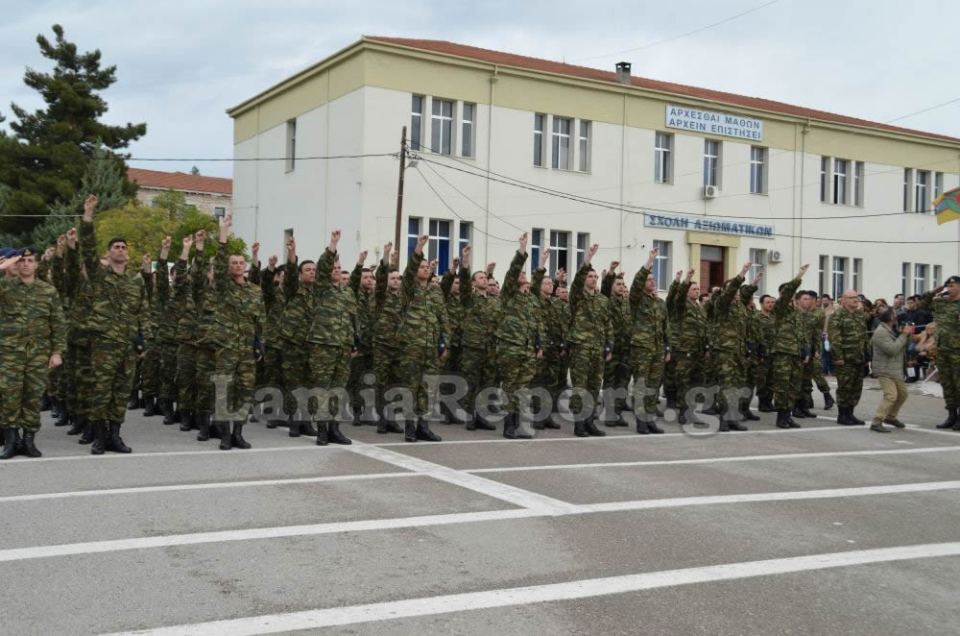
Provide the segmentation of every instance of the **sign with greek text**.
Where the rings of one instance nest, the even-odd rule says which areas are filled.
[[[666,108],[666,127],[704,134],[731,137],[753,141],[761,141],[763,136],[763,121],[738,115],[703,110],[668,104]]]

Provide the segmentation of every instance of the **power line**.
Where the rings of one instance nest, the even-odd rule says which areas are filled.
[[[151,157],[130,157],[125,161],[150,162],[194,162],[198,163],[215,162],[253,162],[292,161],[297,162],[301,161],[324,160],[356,159],[382,157],[397,157],[396,151],[389,153],[372,153],[317,156],[289,157],[261,157],[239,158],[173,158]]]
[[[884,122],[888,124],[894,122],[937,109],[954,103],[960,101],[960,97],[957,97],[942,103],[907,114]]]
[[[467,221],[449,204],[429,181],[418,165],[415,168],[420,176],[428,187],[447,210],[451,212],[454,216],[462,221]],[[485,232],[474,225],[475,230],[488,237],[507,243],[514,242],[512,239],[506,239],[490,233]]]

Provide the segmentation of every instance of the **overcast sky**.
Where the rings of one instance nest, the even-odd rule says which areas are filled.
[[[58,22],[81,50],[101,49],[104,63],[117,65],[118,82],[103,95],[111,107],[106,119],[111,123],[146,121],[148,135],[131,147],[133,157],[231,157],[232,123],[226,109],[367,35],[392,35],[456,42],[612,70],[619,60],[633,62],[633,75],[762,97],[898,125],[960,137],[960,84],[954,81],[959,38],[952,31],[960,23],[960,2],[953,0],[392,1],[34,1],[4,7],[4,21],[0,23],[0,112],[10,120],[10,101],[31,109],[40,106],[40,99],[21,82],[25,67],[49,70],[51,64],[41,56],[34,38]],[[189,170],[196,163],[203,174],[231,176],[231,163],[185,162],[185,163],[130,163],[162,170]],[[903,116],[958,99],[953,103],[902,119]]]

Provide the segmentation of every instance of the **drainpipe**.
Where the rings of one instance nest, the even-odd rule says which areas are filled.
[[[495,86],[498,80],[498,66],[494,65],[493,73],[489,79],[489,98],[488,115],[487,138],[487,156],[486,167],[487,177],[485,187],[485,217],[484,219],[485,229],[483,257],[483,264],[484,268],[489,261],[490,239],[489,229],[490,221],[491,189],[490,173],[492,165],[492,156],[493,114],[495,91]]]

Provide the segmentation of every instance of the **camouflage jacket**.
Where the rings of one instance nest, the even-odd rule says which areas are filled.
[[[157,339],[162,343],[171,344],[177,341],[178,323],[178,314],[176,310],[176,302],[170,286],[168,265],[166,260],[158,260],[155,276],[155,302],[158,308],[156,323],[156,331]]]
[[[315,311],[307,316],[308,326],[307,343],[348,348],[353,348],[358,337],[357,326],[357,299],[352,289],[348,286],[344,287],[332,281],[333,268],[337,255],[326,249],[317,261],[317,278],[311,291],[317,298],[314,303]]]
[[[195,303],[194,284],[192,277],[198,276],[196,269],[191,273],[188,269],[188,264],[186,260],[178,259],[174,265],[174,276],[173,291],[168,318],[176,324],[176,341],[181,344],[195,345],[197,341],[197,311]],[[199,274],[205,278],[205,273]]]
[[[705,352],[709,347],[707,336],[707,319],[703,308],[695,301],[688,300],[686,295],[693,282],[687,281],[679,282],[675,281],[671,286],[672,293],[668,294],[667,308],[670,325],[671,345],[671,351],[681,354],[696,354]]]
[[[389,273],[395,270],[382,260],[375,273],[374,312],[374,319],[373,323],[374,341],[376,347],[394,349],[398,347],[396,333],[401,317],[402,298],[400,292],[389,290],[388,285]]]
[[[429,285],[420,283],[417,279],[417,273],[424,256],[415,252],[410,255],[402,278],[400,319],[397,330],[397,341],[402,346],[432,350],[437,356],[440,339],[449,342],[446,320],[446,314],[441,293],[431,290]]]
[[[833,359],[853,363],[862,363],[865,358],[865,354],[869,341],[868,333],[863,313],[858,311],[853,312],[841,307],[834,312],[829,321],[828,332]]]
[[[769,356],[772,352],[775,338],[775,326],[773,316],[764,313],[760,310],[755,310],[750,313],[748,331],[750,337],[756,345],[756,354],[761,358]]]
[[[570,313],[570,328],[567,341],[583,346],[589,346],[601,349],[613,346],[613,329],[611,323],[611,312],[609,299],[597,290],[590,291],[585,288],[586,279],[591,267],[589,263],[584,263],[578,270],[572,283],[569,293]]]
[[[375,305],[374,293],[362,287],[363,266],[358,264],[352,270],[349,281],[349,286],[354,295],[356,307],[356,328],[359,339],[359,351],[366,353],[371,353],[373,344],[374,304]]]
[[[822,310],[816,309],[810,311],[805,311],[799,312],[800,318],[804,328],[807,340],[815,353],[819,351],[821,341],[825,323],[825,317]]]
[[[260,290],[257,286],[247,281],[236,283],[229,277],[228,269],[230,257],[226,243],[219,243],[215,262],[214,285],[209,304],[213,312],[213,322],[206,334],[206,342],[211,345],[235,351],[248,352],[253,355],[254,340],[261,334],[265,318],[265,313]]]
[[[84,277],[81,267],[79,251],[68,247],[64,259],[64,289],[67,300],[65,314],[71,334],[76,334],[84,330],[92,308],[92,291],[90,287],[84,284]]]
[[[66,327],[60,297],[56,290],[50,283],[37,279],[32,284],[25,284],[19,278],[11,279],[4,278],[0,283],[0,350],[4,351],[4,366],[10,362],[6,358],[11,355],[15,359],[24,354],[42,352],[45,357],[56,353],[64,353],[66,348]]]
[[[936,339],[938,352],[960,352],[960,300],[954,301],[942,296],[934,296],[932,291],[924,294],[921,298],[921,308],[931,313],[937,326]]]
[[[452,269],[444,273],[440,283],[440,287],[443,294],[448,321],[451,334],[451,339],[450,346],[460,348],[463,343],[463,326],[465,310],[459,296],[455,296],[452,292],[453,282],[456,276]],[[462,295],[462,291],[458,292]],[[463,287],[461,283],[461,290]]]
[[[472,288],[472,276],[469,267],[462,265],[459,272],[460,282],[460,303],[463,308],[462,327],[462,346],[486,351],[489,347],[491,334],[495,332],[497,327],[497,308],[492,299],[485,295],[476,295]]]
[[[275,271],[268,268],[260,275],[260,286],[266,314],[266,322],[263,329],[263,340],[276,348],[280,345],[280,325],[282,324],[284,308],[284,298],[274,281]]]
[[[795,278],[784,285],[774,306],[773,312],[774,329],[775,333],[773,342],[772,353],[789,355],[799,357],[804,357],[806,342],[802,324],[798,316],[799,312],[795,308],[793,304],[794,295],[801,282],[801,278]]]
[[[608,298],[611,325],[613,336],[613,345],[615,349],[623,351],[629,349],[632,329],[632,320],[629,301],[626,297],[620,296],[613,293],[613,286],[617,275],[613,272],[608,272],[601,283],[601,293]]]
[[[90,310],[86,322],[86,327],[97,339],[118,344],[130,344],[139,332],[142,313],[145,308],[145,292],[142,278],[136,273],[125,272],[121,274],[101,265],[97,251],[93,222],[81,222],[79,230],[79,243],[87,279],[84,284],[88,287],[91,303]]]
[[[649,294],[644,290],[650,271],[643,266],[635,276],[630,289],[629,300],[632,317],[632,323],[631,346],[651,353],[664,351],[669,349],[669,342],[665,301],[657,296]]]
[[[287,343],[298,345],[303,345],[307,340],[309,329],[317,310],[317,302],[320,296],[313,290],[317,283],[305,284],[300,281],[300,273],[297,263],[287,261],[283,283],[284,310],[279,332],[281,339]],[[317,275],[317,281],[320,275],[318,270]]]
[[[538,323],[538,313],[529,302],[531,294],[523,294],[519,287],[519,277],[528,256],[517,251],[512,260],[502,286],[498,305],[497,318],[496,337],[499,342],[522,347],[529,347],[532,352],[542,326]]]
[[[744,280],[742,276],[737,276],[724,283],[721,293],[714,301],[712,320],[714,326],[711,341],[711,350],[727,352],[741,355],[745,355],[746,331],[746,311],[739,296],[740,288]]]

